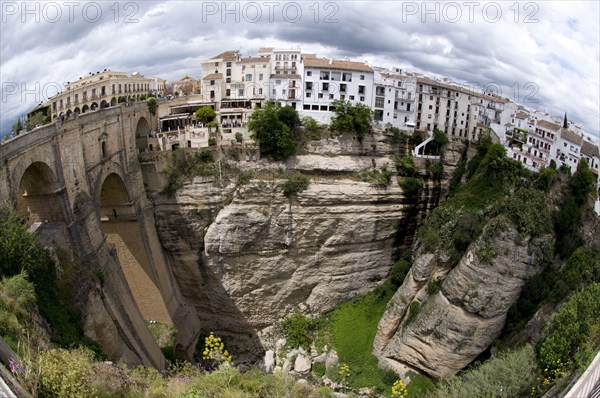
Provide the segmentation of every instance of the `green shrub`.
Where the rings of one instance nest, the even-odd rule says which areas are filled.
[[[395,263],[392,267],[390,274],[390,279],[392,286],[396,289],[401,286],[412,265],[412,251],[406,250],[402,255]]]
[[[216,146],[217,144],[217,143],[216,139],[212,138],[209,138],[208,141],[209,146]]]
[[[414,177],[416,174],[416,168],[414,162],[413,156],[404,156],[396,159],[396,167],[399,175],[406,177]]]
[[[588,341],[591,329],[600,325],[600,288],[600,284],[594,283],[574,295],[553,318],[552,323],[546,335],[538,344],[537,348],[540,367],[544,369],[555,369],[562,364],[568,368],[585,367],[588,363],[578,363],[577,359],[584,344]]]
[[[289,347],[294,348],[302,347],[306,349],[310,348],[310,338],[315,326],[313,321],[302,314],[295,312],[285,318],[282,323],[282,327],[288,340],[287,344]]]
[[[239,132],[238,131],[235,135],[235,138],[238,143],[242,143],[243,141],[243,135]]]
[[[408,315],[404,324],[405,327],[412,323],[417,317],[420,312],[421,308],[421,303],[417,301],[413,301],[412,303],[411,301],[408,311],[409,311]]]
[[[429,175],[433,178],[438,180],[442,178],[443,176],[444,171],[443,162],[439,161],[432,162],[428,160],[426,162],[426,169]]]
[[[502,211],[509,216],[510,219],[515,222],[520,232],[534,236],[539,236],[552,231],[552,217],[547,205],[547,199],[543,192],[533,189],[519,189],[508,199],[502,207]]]
[[[297,194],[307,189],[310,184],[310,179],[299,171],[295,171],[283,185],[283,192],[285,196],[289,197]]]
[[[406,197],[410,200],[415,200],[418,198],[419,194],[425,184],[421,178],[405,177],[400,180],[400,185],[403,190]]]
[[[312,366],[312,373],[317,377],[321,377],[325,375],[326,371],[326,367],[324,362],[315,362]]]
[[[469,398],[492,397],[517,397],[528,396],[537,375],[537,369],[534,350],[530,346],[526,345],[514,351],[500,353],[487,361],[461,374],[440,382],[436,389],[424,394],[425,398]]]
[[[94,356],[92,352],[86,349],[81,348],[76,350],[54,349],[47,351],[40,351],[38,359],[39,363],[40,381],[40,387],[41,395],[45,397],[56,397],[87,398],[95,396],[97,392],[90,382],[94,374],[93,364],[94,360]]]
[[[443,281],[443,279],[436,279],[428,281],[427,287],[427,291],[430,296],[432,296],[436,294],[441,288]]]

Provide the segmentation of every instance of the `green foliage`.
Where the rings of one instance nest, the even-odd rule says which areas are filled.
[[[390,274],[390,280],[392,287],[396,289],[401,286],[412,265],[412,251],[407,249],[395,263],[392,267]]]
[[[353,105],[351,102],[342,100],[334,100],[332,103],[335,115],[331,120],[330,128],[334,131],[347,132],[353,132],[357,134],[358,141],[362,143],[363,140],[366,133],[370,130],[372,121],[372,110],[367,106],[361,103]]]
[[[552,323],[546,335],[538,344],[537,348],[540,367],[544,369],[555,369],[559,363],[566,364],[570,368],[587,366],[587,363],[578,363],[578,357],[593,328],[600,325],[600,288],[600,284],[593,283],[574,295],[553,318]]]
[[[530,346],[526,345],[514,351],[503,352],[483,363],[463,373],[441,382],[436,389],[426,394],[424,398],[457,398],[504,397],[517,397],[528,396],[532,385],[537,375],[537,370],[534,351]]]
[[[435,153],[440,154],[443,146],[448,143],[449,140],[446,134],[442,131],[438,129],[434,129],[433,134],[433,139],[432,144],[435,150]]]
[[[405,177],[413,177],[417,174],[415,165],[414,160],[412,156],[404,156],[396,159],[396,167],[399,175]]]
[[[443,279],[432,279],[434,280],[429,280],[427,286],[427,291],[430,296],[432,296],[436,294],[440,290],[443,283]]]
[[[317,377],[321,377],[325,375],[326,371],[326,366],[324,362],[315,362],[312,366],[312,373]]]
[[[57,397],[88,398],[96,395],[96,390],[90,382],[94,374],[93,363],[94,356],[92,352],[86,349],[81,348],[76,350],[54,349],[47,351],[41,351],[38,358],[39,362],[40,378],[40,395],[44,397]]]
[[[472,210],[465,210],[460,212],[460,217],[457,219],[456,226],[452,232],[452,244],[458,253],[462,253],[466,251],[470,243],[474,241],[480,235],[482,228],[482,218],[480,214]]]
[[[288,105],[279,109],[278,115],[278,119],[286,125],[293,134],[300,125],[301,121],[299,115],[296,109]]]
[[[203,124],[205,124],[211,122],[215,119],[216,115],[216,113],[212,107],[208,106],[203,106],[205,107],[200,108],[196,111],[194,115],[196,120],[197,121]]]
[[[376,390],[382,393],[390,390],[391,386],[398,377],[392,372],[379,369],[377,358],[372,354],[373,348],[373,343],[379,321],[385,310],[387,303],[396,290],[387,282],[373,292],[353,300],[342,305],[327,316],[328,324],[333,340],[333,344],[337,351],[340,363],[347,363],[352,373],[348,380],[348,385],[354,388],[367,387],[376,387]]]
[[[368,170],[361,172],[358,177],[359,177],[361,181],[374,183],[376,185],[384,188],[390,185],[392,180],[393,172],[389,170],[384,166],[380,171],[376,169]]]
[[[119,96],[118,99],[118,103],[123,103],[127,102],[127,98],[124,96]]]
[[[306,349],[310,348],[310,339],[315,327],[315,323],[310,319],[298,312],[294,312],[285,318],[282,323],[282,327],[288,340],[287,344],[291,348],[295,348],[302,347]]]
[[[21,130],[23,129],[23,124],[22,126],[21,118],[19,117],[16,122],[12,125],[12,129],[10,130],[14,133],[18,133]]]
[[[576,172],[571,179],[569,184],[569,188],[577,204],[581,206],[589,195],[595,191],[596,183],[596,178],[589,168],[586,158],[582,158],[580,161]]]
[[[146,100],[146,101],[149,111],[152,115],[156,115],[157,110],[158,106],[158,103],[156,99],[157,98],[151,97]],[[144,100],[145,99],[145,95],[144,98],[140,98],[140,100]]]
[[[235,138],[238,143],[242,143],[243,141],[243,137],[242,133],[238,132],[235,134]]]
[[[419,130],[415,130],[411,136],[409,142],[414,146],[418,145],[424,141],[427,134],[424,132]]]
[[[580,232],[581,224],[581,208],[577,205],[574,195],[567,194],[562,205],[554,215],[554,228],[556,235],[556,253],[562,258],[568,258],[575,249],[583,244],[583,239]]]
[[[310,178],[298,171],[295,171],[283,185],[283,192],[285,196],[289,197],[297,194],[307,189],[310,184]]]
[[[215,138],[209,138],[208,141],[209,146],[216,146],[217,144],[217,142]]]
[[[173,196],[176,191],[188,180],[196,176],[211,176],[215,174],[215,167],[212,161],[212,156],[210,152],[206,150],[198,152],[187,151],[180,149],[171,152],[171,159],[170,164],[164,169],[167,175],[168,181],[163,193],[169,197]]]
[[[429,175],[433,178],[438,180],[442,178],[443,177],[444,169],[443,164],[441,161],[437,161],[433,162],[427,159],[426,164],[426,169]]]
[[[35,307],[36,299],[34,287],[32,283],[28,281],[26,271],[11,277],[3,277],[0,283],[0,336],[4,337],[12,346],[15,350],[18,342],[26,339],[28,331],[32,332],[30,311]]]
[[[404,324],[404,327],[406,327],[412,323],[417,317],[420,312],[421,308],[421,303],[417,301],[413,301],[412,303],[411,301],[408,311],[408,315]]]
[[[290,128],[286,123],[280,119],[281,108],[280,104],[272,101],[267,101],[265,105],[262,109],[256,109],[250,117],[248,125],[249,130],[253,132],[256,139],[259,142],[261,154],[266,155],[270,155],[276,160],[282,160],[294,154],[296,149]]]
[[[26,126],[27,130],[31,130],[39,125],[44,125],[50,123],[50,117],[47,109],[42,109],[28,115],[26,122]]]
[[[405,177],[400,180],[399,184],[403,190],[404,193],[407,198],[412,201],[418,199],[419,194],[422,189],[424,185],[424,181],[420,178],[410,177]]]
[[[542,168],[540,171],[536,180],[536,187],[544,191],[548,191],[548,190],[552,183],[554,179],[556,172],[555,168],[549,167],[551,168]]]
[[[552,216],[547,205],[547,199],[543,192],[533,189],[522,188],[516,191],[511,197],[507,199],[502,207],[502,211],[508,215],[513,222],[517,225],[519,232],[533,236],[539,236],[552,231]]]

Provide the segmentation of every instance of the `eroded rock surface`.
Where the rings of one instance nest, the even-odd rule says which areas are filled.
[[[507,220],[506,228],[491,239],[480,238],[472,244],[456,266],[440,253],[424,253],[422,249],[417,251],[413,265],[403,283],[390,302],[379,324],[374,349],[382,364],[400,372],[409,369],[417,369],[435,377],[448,377],[453,375],[471,362],[496,339],[503,327],[508,310],[516,301],[526,280],[541,270],[537,260],[528,250],[529,245],[538,245],[538,240],[531,242],[529,237],[520,236],[515,226]],[[494,249],[498,255],[487,261],[481,260],[479,249],[485,245]],[[430,294],[428,286],[430,282],[440,278],[444,279],[439,291]]]

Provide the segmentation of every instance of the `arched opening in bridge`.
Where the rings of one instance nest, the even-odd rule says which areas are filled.
[[[156,283],[149,255],[150,251],[144,238],[143,231],[133,204],[130,200],[126,186],[121,177],[116,172],[107,176],[103,182],[100,193],[100,205],[101,227],[107,238],[107,242],[114,248],[131,291],[144,319],[157,321],[168,324],[173,324]]]
[[[107,101],[106,100],[102,100],[100,106],[102,109],[110,107],[109,106],[109,105]]]
[[[66,117],[69,118],[72,116],[73,112],[69,109],[66,113]]]
[[[91,111],[95,111],[98,107],[98,104],[95,102],[91,104],[90,109]]]
[[[89,106],[88,105],[84,105],[82,108],[82,112],[80,113],[85,113],[89,110]]]
[[[149,142],[149,136],[151,131],[147,120],[143,117],[141,117],[137,124],[135,138],[136,136],[136,147],[139,152],[143,152],[147,151],[148,146]]]
[[[74,110],[74,114],[75,114],[77,115],[81,113],[81,111],[79,107],[76,107]]]
[[[112,107],[117,106],[118,101],[116,97],[114,97],[111,99],[110,106]]]
[[[19,183],[17,198],[17,207],[27,226],[30,226],[35,223],[52,223],[65,222],[64,214],[59,193],[61,188],[55,174],[47,164],[40,162],[34,162],[25,171]]]

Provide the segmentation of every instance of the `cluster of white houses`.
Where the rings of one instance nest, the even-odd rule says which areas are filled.
[[[181,95],[169,100],[159,101],[159,125],[154,137],[159,139],[151,150],[170,150],[179,146],[194,147],[208,146],[210,137],[232,142],[239,132],[245,141],[251,139],[246,127],[250,113],[269,99],[297,109],[301,117],[309,116],[324,124],[329,123],[333,114],[332,102],[339,99],[368,106],[373,110],[374,122],[381,127],[393,126],[409,132],[413,130],[432,131],[438,128],[451,138],[475,140],[482,131],[492,129],[506,147],[509,155],[533,171],[548,166],[553,159],[559,167],[564,164],[574,170],[581,159],[586,158],[597,175],[600,162],[598,146],[584,139],[581,127],[569,122],[564,127],[564,121],[541,111],[533,111],[498,95],[478,91],[444,80],[433,79],[422,74],[373,66],[365,62],[322,58],[294,49],[260,48],[255,56],[243,57],[239,51],[226,51],[201,63],[201,80],[187,76],[171,85],[171,92]],[[162,97],[168,87],[164,79],[104,70],[65,85],[65,90],[42,105],[49,108],[53,119],[74,117],[79,114],[144,98],[149,92]],[[216,111],[219,128],[212,131],[194,121],[194,111],[207,105]]]

